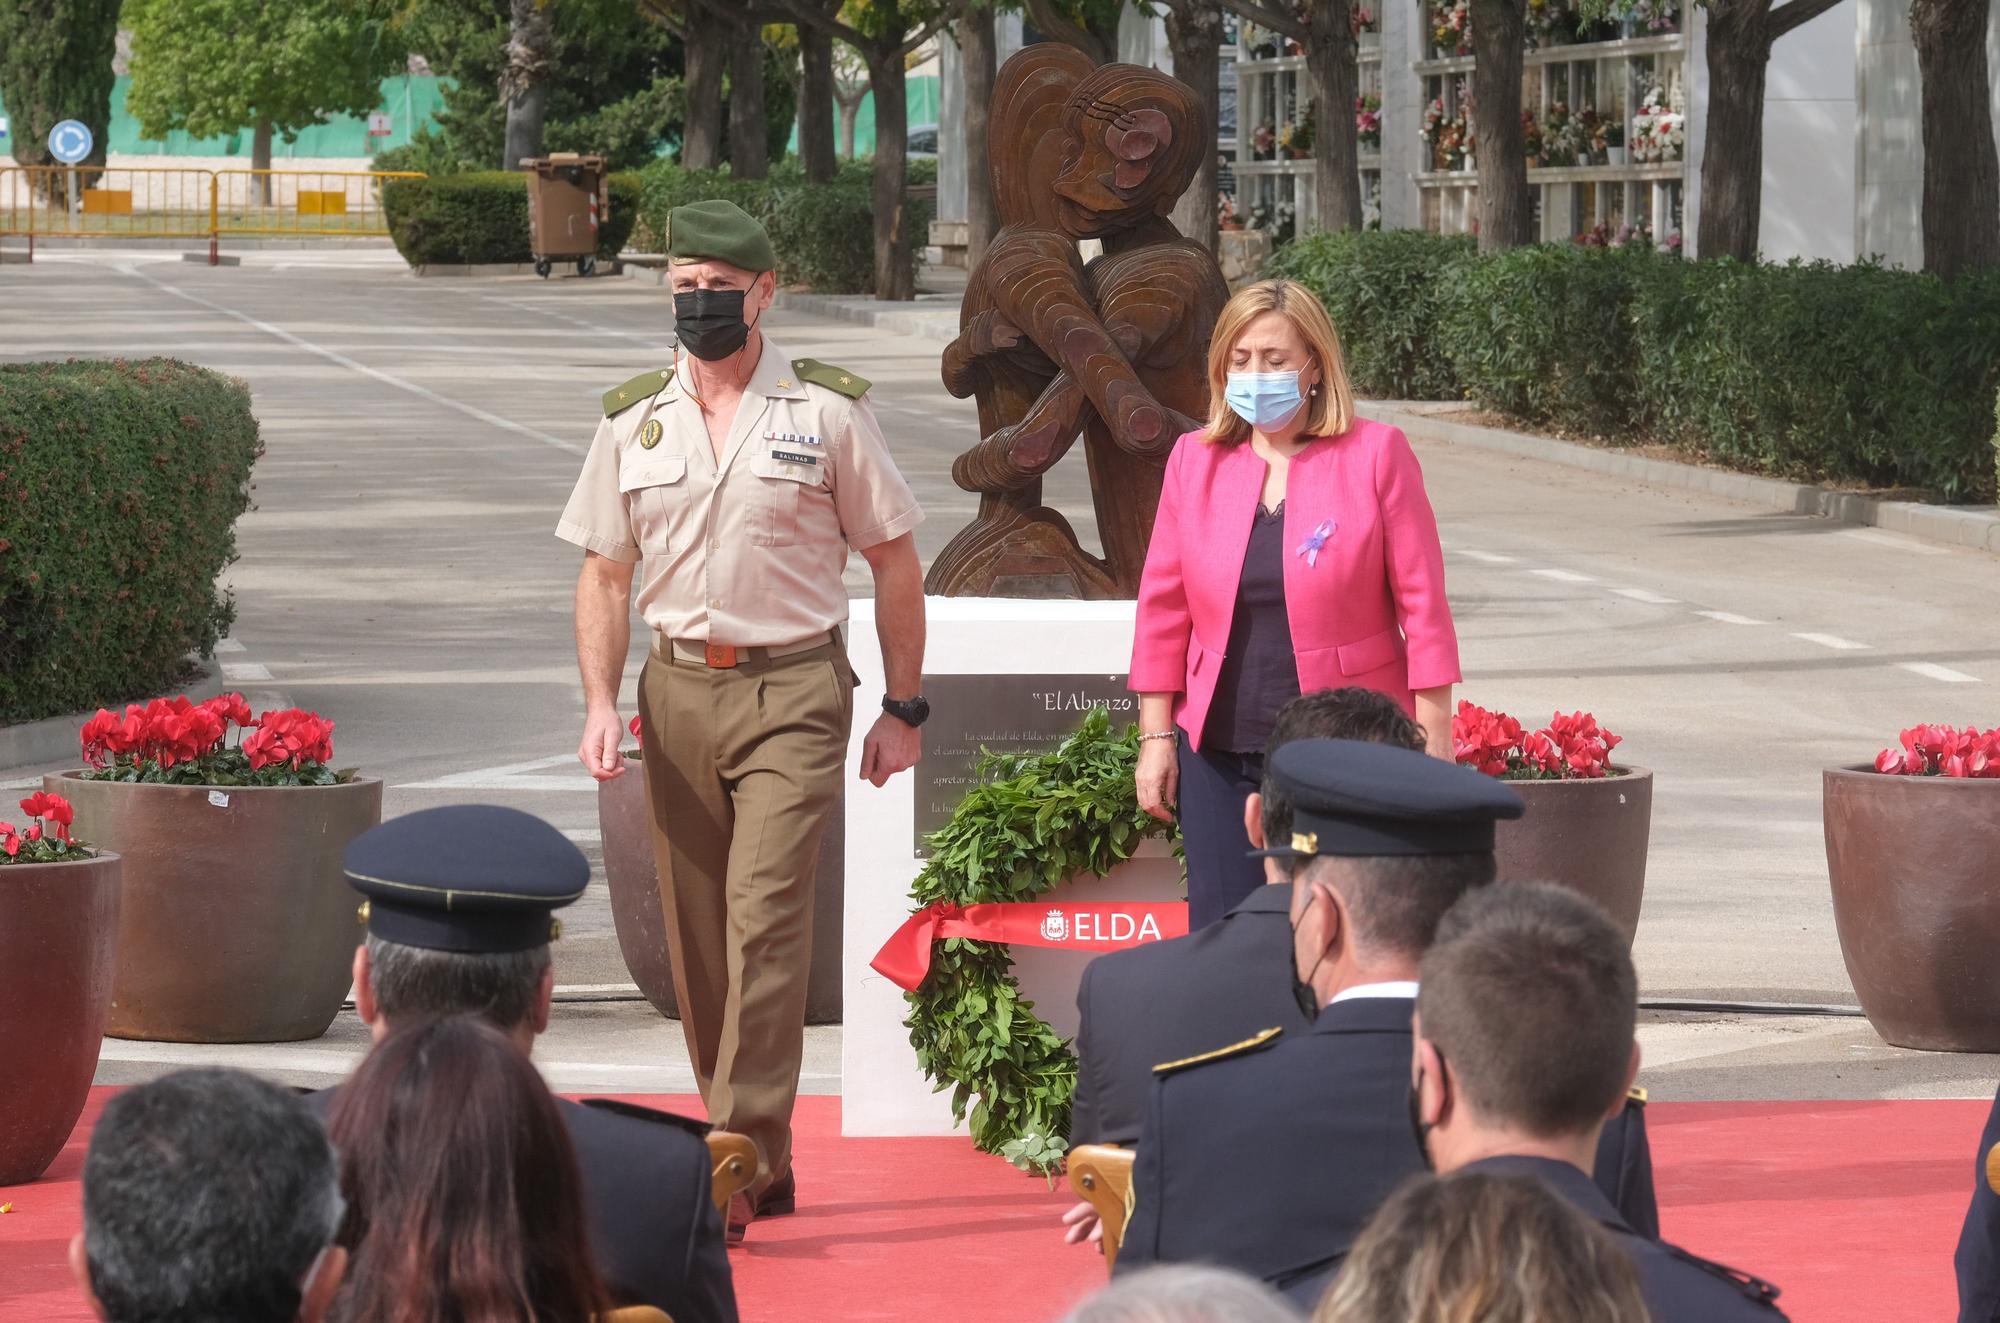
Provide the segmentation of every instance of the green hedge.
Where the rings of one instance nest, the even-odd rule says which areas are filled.
[[[1442,302],[1461,264],[1471,262],[1476,250],[1470,238],[1440,236],[1414,230],[1359,233],[1318,233],[1283,246],[1261,274],[1298,280],[1320,293],[1339,331],[1356,391],[1375,399],[1450,399],[1459,396],[1457,377],[1435,331],[1442,317]]]
[[[797,161],[774,164],[766,180],[737,179],[727,170],[689,171],[665,161],[643,169],[642,225],[633,242],[639,250],[660,252],[667,214],[674,206],[715,198],[731,200],[765,225],[780,260],[780,283],[807,286],[824,293],[870,293],[874,289],[872,167],[868,160],[843,161],[836,179],[826,184],[808,184]],[[905,241],[914,253],[926,244],[934,204],[929,198],[911,198],[905,225]],[[935,161],[911,162],[910,181],[915,184],[935,181]]]
[[[1990,502],[1997,490],[1992,411],[2000,368],[2000,268],[1951,281],[1870,264],[1690,262],[1636,245],[1612,250],[1559,243],[1476,256],[1466,242],[1407,232],[1313,235],[1283,249],[1266,271],[1300,279],[1322,294],[1341,332],[1359,393],[1376,398],[1465,398],[1528,423],[1631,442],[1664,442],[1733,467],[1792,478],[1922,490],[1952,502]]]
[[[394,244],[409,264],[446,264],[523,263],[533,259],[525,173],[496,171],[453,174],[420,179],[390,180],[383,184],[382,200]],[[636,176],[616,173],[609,178],[609,215],[599,228],[598,256],[603,260],[618,256],[638,220],[641,190]]]
[[[215,581],[234,556],[234,521],[248,507],[250,471],[262,449],[246,386],[214,372],[171,360],[0,363],[0,581],[0,722],[19,722],[153,695],[184,682],[189,652],[210,653],[233,619],[233,607]]]

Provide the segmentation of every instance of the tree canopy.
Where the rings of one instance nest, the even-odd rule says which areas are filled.
[[[11,150],[17,161],[27,165],[50,164],[45,138],[55,123],[74,118],[91,128],[95,142],[89,162],[103,162],[108,133],[119,0],[11,0],[0,4],[0,86],[12,117]]]
[[[122,16],[132,35],[132,81],[126,103],[147,136],[159,137],[176,128],[206,137],[264,123],[291,140],[298,131],[336,113],[365,114],[379,105],[381,79],[405,67],[408,50],[388,0],[289,0],[279,5],[260,0],[126,0]]]

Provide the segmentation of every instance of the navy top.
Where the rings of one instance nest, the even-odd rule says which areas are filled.
[[[1247,546],[1224,664],[1217,681],[1214,703],[1207,720],[1203,746],[1229,752],[1262,754],[1282,706],[1301,692],[1286,605],[1284,583],[1284,518],[1282,500],[1275,512],[1259,506]]]

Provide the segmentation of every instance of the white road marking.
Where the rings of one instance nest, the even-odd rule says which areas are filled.
[[[1517,562],[1515,557],[1489,552],[1466,549],[1458,551],[1456,554],[1484,563],[1493,564],[1511,564]]]
[[[1537,576],[1560,582],[1573,583],[1588,583],[1596,581],[1594,577],[1560,569],[1536,569],[1529,572]]]
[[[591,828],[581,828],[577,829],[566,829],[561,833],[571,842],[579,844],[588,844],[601,842],[602,836],[601,829]]]
[[[556,985],[553,989],[553,995],[560,997],[566,995],[591,994],[595,995],[612,994],[636,994],[640,991],[635,983],[608,983],[604,984],[570,985]]]
[[[566,753],[525,762],[454,773],[426,781],[398,784],[395,789],[497,790],[542,791],[582,791],[595,792],[597,783],[576,763],[576,754]],[[574,768],[574,775],[560,776],[530,774],[567,764]],[[630,769],[627,774],[636,774],[636,769]]]
[[[1713,610],[1696,610],[1693,614],[1722,623],[1743,626],[1757,626],[1768,622],[1729,612]]]
[[[1635,588],[1613,588],[1611,592],[1644,603],[1660,605],[1677,604],[1679,600],[1650,590]]]
[[[1937,555],[1948,554],[1945,547],[1929,544],[1906,536],[1871,528],[1841,529],[1842,536],[1869,543],[1927,555]]]
[[[214,649],[217,654],[230,653],[240,653],[245,651],[245,646],[240,642],[232,638],[224,638],[217,641]]]
[[[224,662],[219,665],[225,679],[235,682],[269,681],[274,679],[272,673],[263,664],[252,662]]]
[[[1896,664],[1902,669],[1923,677],[1947,683],[1979,683],[1978,677],[1937,664],[1926,662],[1904,662]]]
[[[1871,645],[1828,634],[1812,632],[1794,632],[1791,637],[1834,650],[1867,650]]]
[[[585,454],[585,446],[543,432],[440,394],[420,385],[378,370],[339,353],[319,346],[277,326],[177,288],[143,272],[130,263],[120,263],[118,269],[131,276],[152,285],[164,293],[233,319],[289,344],[367,377],[492,426],[532,439],[572,455]]]

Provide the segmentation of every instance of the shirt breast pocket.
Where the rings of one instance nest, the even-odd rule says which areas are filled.
[[[619,491],[627,502],[628,513],[643,556],[651,556],[678,549],[689,540],[685,531],[688,515],[687,466],[685,456],[663,456],[625,465],[619,475]]]
[[[750,467],[757,480],[751,530],[753,545],[782,548],[799,542],[802,503],[828,499],[823,476],[825,456],[797,451],[772,452],[768,450],[755,458]]]

